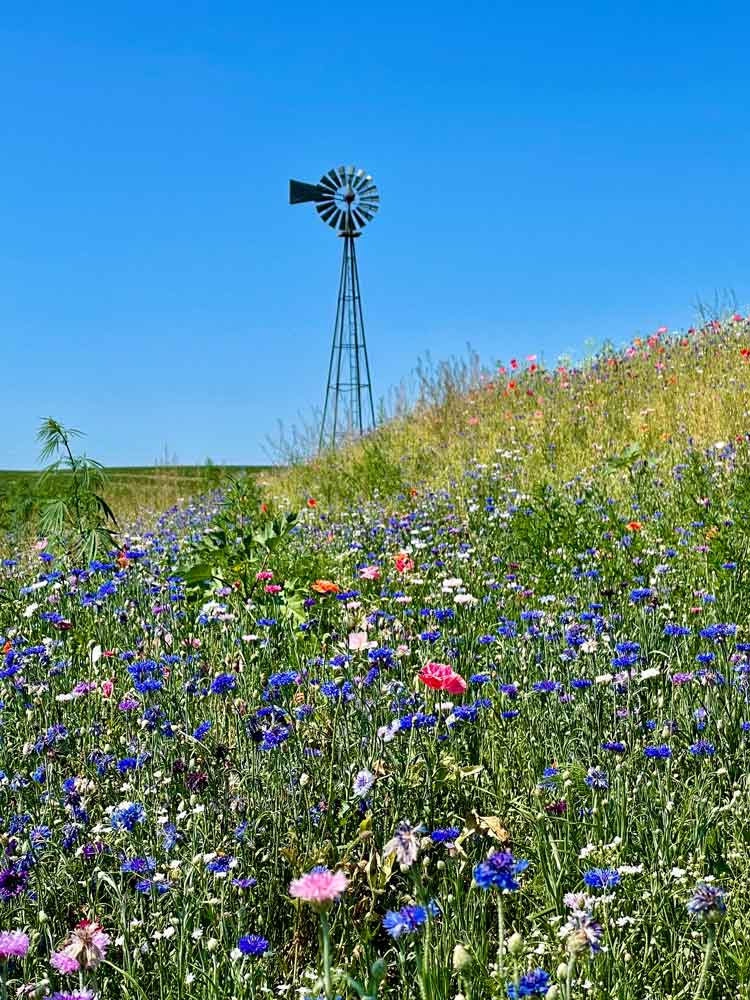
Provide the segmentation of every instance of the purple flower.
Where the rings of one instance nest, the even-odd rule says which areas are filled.
[[[22,958],[26,956],[29,948],[29,939],[27,935],[21,931],[18,930],[14,931],[4,931],[0,932],[0,960],[6,960],[10,958]]]
[[[704,882],[698,882],[687,904],[688,913],[697,919],[708,922],[715,922],[723,916],[726,910],[726,891],[717,886]]]

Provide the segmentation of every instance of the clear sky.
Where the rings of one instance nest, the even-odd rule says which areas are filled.
[[[382,396],[428,352],[436,359],[463,353],[468,342],[489,362],[535,351],[550,361],[563,352],[583,353],[589,343],[691,324],[696,302],[732,290],[743,309],[750,300],[750,6],[740,2],[523,3],[483,2],[256,3],[236,0],[127,0],[121,3],[5,4],[0,18],[0,365],[0,468],[34,467],[36,425],[47,414],[86,430],[86,451],[109,464],[149,464],[166,449],[181,461],[262,462],[266,436],[322,403],[338,277],[340,243],[310,207],[286,204],[289,177],[315,182],[326,169],[350,161],[372,173],[382,194],[381,211],[359,242],[359,264],[375,393]]]

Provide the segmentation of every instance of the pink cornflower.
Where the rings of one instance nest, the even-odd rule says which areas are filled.
[[[361,631],[363,632],[353,632],[348,635],[348,647],[350,651],[357,651],[368,648],[369,640],[367,632]]]
[[[467,689],[467,682],[448,665],[433,662],[429,662],[422,669],[418,675],[421,681],[434,690],[443,690],[453,694],[463,694]]]
[[[370,565],[361,568],[359,572],[359,578],[367,580],[377,580],[381,578],[381,571],[379,567],[374,565]]]
[[[114,689],[114,682],[111,678],[102,682],[101,688],[103,697],[107,699],[111,697]]]
[[[264,587],[264,591],[269,594],[279,594],[282,590],[282,586],[277,584],[269,584]]]
[[[103,930],[100,924],[94,921],[82,920],[73,930],[61,949],[51,957],[51,963],[57,970],[65,974],[76,972],[80,969],[88,970],[96,968],[105,956],[111,939]]]
[[[79,962],[62,951],[52,954],[50,961],[50,965],[63,975],[69,975],[78,972],[80,968]]]
[[[256,575],[256,580],[261,581],[267,581],[273,579],[273,572],[269,570],[260,570]]]
[[[313,904],[316,908],[325,909],[345,891],[348,885],[348,879],[342,871],[331,872],[327,867],[318,867],[290,883],[289,890],[291,896]]]
[[[14,931],[4,931],[0,932],[0,960],[6,960],[10,958],[22,958],[26,956],[29,948],[29,939],[27,935],[21,931],[18,930]]]

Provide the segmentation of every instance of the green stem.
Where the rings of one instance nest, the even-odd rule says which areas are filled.
[[[694,996],[694,1000],[698,1000],[702,995],[703,988],[708,974],[709,967],[715,944],[715,932],[713,928],[709,928],[704,957],[698,982]]]
[[[498,976],[501,986],[504,980],[504,921],[503,898],[501,892],[498,892],[497,903],[498,942],[497,960]]]
[[[333,994],[331,978],[330,941],[328,920],[326,912],[321,912],[321,928],[323,947],[324,985],[326,1000],[333,1000]]]
[[[572,955],[569,960],[566,972],[565,983],[565,1000],[571,1000],[572,981],[576,960],[576,956]]]

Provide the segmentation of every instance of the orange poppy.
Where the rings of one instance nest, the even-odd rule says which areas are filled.
[[[317,501],[315,498],[309,497],[306,502],[309,509],[310,508],[315,508],[317,505]]]
[[[340,587],[332,581],[318,579],[311,585],[311,589],[317,593],[325,595],[326,594],[335,594],[340,592]]]
[[[637,521],[629,521],[626,526],[629,531],[634,532],[640,532],[642,528],[642,523]]]

